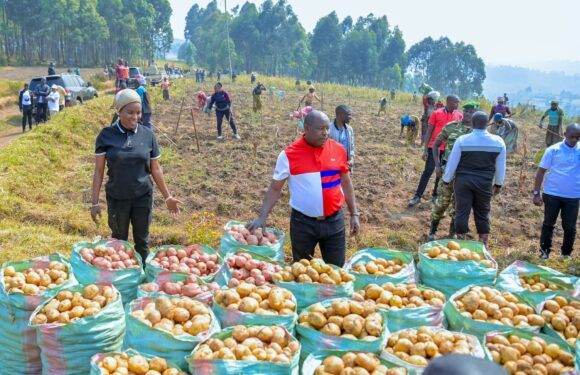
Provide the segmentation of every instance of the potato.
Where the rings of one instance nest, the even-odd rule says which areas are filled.
[[[541,316],[547,324],[557,332],[573,346],[575,345],[580,335],[580,303],[562,296],[557,296],[545,301]]]
[[[395,285],[389,282],[380,286],[373,284],[367,285],[364,290],[356,291],[355,298],[374,303],[377,307],[385,309],[413,308],[420,307],[426,304],[437,306],[443,306],[446,297],[441,292],[422,287],[421,288],[416,284],[399,284]]]
[[[304,259],[286,267],[282,270],[276,273],[271,277],[275,281],[280,281],[306,283],[321,283],[333,285],[343,284],[354,280],[354,276],[341,269],[339,270],[334,270],[321,259],[315,258],[309,260]]]

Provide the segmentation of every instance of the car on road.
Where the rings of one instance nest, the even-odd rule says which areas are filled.
[[[161,70],[155,65],[151,65],[144,71],[144,75],[149,82],[151,86],[155,86],[160,83],[164,75],[162,70]]]
[[[63,74],[44,76],[46,79],[46,84],[50,87],[54,84],[62,87],[65,92],[65,97],[64,106],[73,106],[77,104],[81,104],[98,96],[98,92],[91,84],[84,81],[79,75],[66,73],[61,73]],[[42,77],[35,77],[30,81],[29,88],[34,94],[37,88],[40,84]],[[34,100],[34,107],[36,107],[36,97]]]

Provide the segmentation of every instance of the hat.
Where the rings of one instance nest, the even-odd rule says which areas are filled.
[[[51,89],[57,89],[58,88],[56,84],[53,84],[51,87]]]
[[[505,102],[505,98],[502,96],[498,96],[497,101],[500,102]]]
[[[115,109],[119,112],[124,107],[129,104],[133,103],[137,103],[141,104],[141,99],[137,92],[131,89],[123,89],[116,94],[114,102]]]
[[[494,114],[494,119],[502,119],[504,117],[502,113],[498,113]]]
[[[474,101],[470,101],[463,104],[463,109],[475,109],[479,108],[480,104],[479,102]]]
[[[557,100],[551,100],[550,104],[559,104],[559,101]]]
[[[440,93],[437,91],[432,91],[427,94],[427,98],[430,98],[436,101],[440,98]]]

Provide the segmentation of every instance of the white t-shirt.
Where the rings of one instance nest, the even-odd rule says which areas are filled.
[[[51,111],[59,111],[59,105],[60,95],[57,90],[56,92],[51,92],[48,96],[49,100],[48,101],[48,109]]]
[[[576,199],[580,198],[580,143],[573,147],[567,146],[564,141],[555,144],[546,149],[539,166],[540,167],[548,170],[544,182],[544,193],[564,198],[569,198]]]
[[[31,92],[27,89],[26,91],[25,89],[22,95],[22,104],[23,106],[27,105],[28,106],[32,104],[32,99],[30,93]]]

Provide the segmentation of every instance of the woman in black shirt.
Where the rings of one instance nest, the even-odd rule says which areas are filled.
[[[140,96],[133,89],[124,89],[116,95],[114,104],[119,117],[111,126],[102,129],[96,140],[95,165],[92,188],[92,205],[90,210],[92,218],[95,222],[99,221],[101,214],[99,195],[104,176],[105,161],[108,169],[108,180],[105,187],[107,201],[108,221],[114,239],[128,240],[129,225],[132,225],[136,252],[140,254],[144,262],[148,254],[149,230],[152,214],[153,190],[152,177],[162,194],[168,209],[173,212],[179,212],[178,203],[182,203],[171,195],[165,183],[162,169],[159,163],[160,153],[156,138],[151,130],[139,124],[142,109]]]

